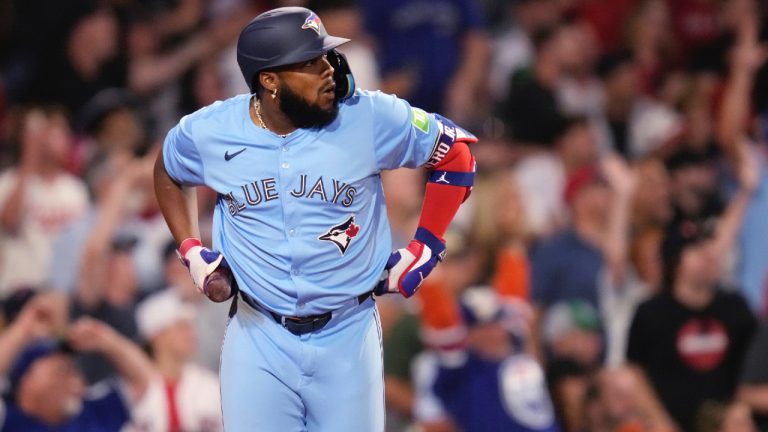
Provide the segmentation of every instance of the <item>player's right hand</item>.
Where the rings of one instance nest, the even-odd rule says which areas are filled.
[[[183,241],[178,251],[180,258],[189,271],[195,285],[199,291],[214,302],[221,302],[231,297],[234,292],[231,287],[232,283],[232,276],[230,268],[224,256],[219,252],[203,247],[199,239],[191,238]]]

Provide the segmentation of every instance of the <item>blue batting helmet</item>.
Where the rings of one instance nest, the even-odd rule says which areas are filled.
[[[328,35],[319,17],[311,10],[300,7],[284,7],[267,11],[257,16],[240,33],[237,46],[237,60],[244,78],[252,93],[256,91],[255,79],[260,71],[270,68],[306,61],[329,52],[338,46],[349,41],[348,39]],[[329,56],[329,60],[335,69],[337,65]],[[338,71],[334,75],[335,80],[338,74],[349,71]],[[344,76],[345,81],[351,80],[351,72],[348,77]],[[334,51],[333,56],[341,56]],[[340,83],[337,78],[337,91]],[[353,83],[349,90],[354,91]]]

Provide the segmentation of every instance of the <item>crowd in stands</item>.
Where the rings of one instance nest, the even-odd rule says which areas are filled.
[[[301,5],[317,11],[329,33],[354,40],[342,47],[360,88],[397,94],[417,107],[448,116],[481,138],[472,148],[478,169],[474,190],[446,235],[447,255],[412,300],[390,295],[377,298],[383,326],[387,431],[745,432],[768,431],[768,38],[768,0],[6,0],[0,7],[0,431],[76,430],[133,431],[222,431],[217,365],[230,304],[210,302],[196,291],[157,206],[152,187],[152,165],[166,133],[184,114],[248,90],[235,61],[236,35],[254,15],[276,6]],[[416,229],[427,172],[407,169],[383,173],[394,248],[404,247]],[[211,216],[219,200],[214,191],[197,188],[203,242],[210,245]]]

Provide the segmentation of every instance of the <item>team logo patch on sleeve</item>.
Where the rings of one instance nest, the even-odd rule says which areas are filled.
[[[426,134],[429,132],[429,119],[428,115],[424,110],[417,108],[412,108],[411,113],[412,113],[412,117],[411,121],[414,127]]]
[[[318,237],[318,239],[331,242],[337,246],[341,254],[344,255],[350,244],[353,238],[357,236],[360,230],[360,226],[355,223],[355,216],[353,215],[342,223],[332,227],[324,234]]]
[[[315,13],[311,13],[307,18],[301,28],[304,29],[311,29],[315,31],[315,32],[319,34],[319,30],[321,23],[320,19]]]

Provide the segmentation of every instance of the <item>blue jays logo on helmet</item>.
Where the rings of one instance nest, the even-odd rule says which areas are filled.
[[[355,224],[355,216],[353,215],[342,223],[331,228],[324,234],[318,237],[319,240],[329,241],[333,243],[338,247],[341,254],[344,255],[352,240],[358,233],[360,229],[360,226]]]
[[[311,29],[315,31],[315,32],[319,34],[321,23],[320,19],[315,13],[311,13],[306,19],[304,23],[301,28],[304,29]]]

